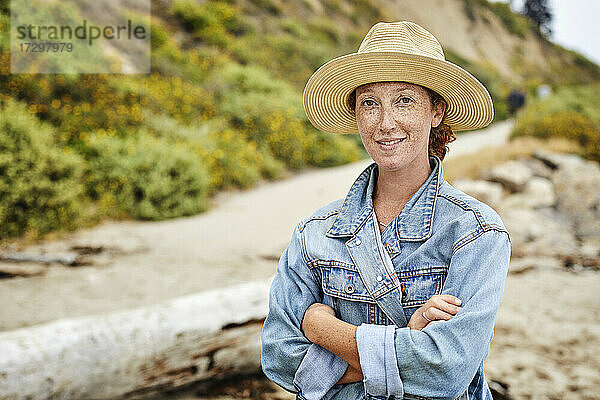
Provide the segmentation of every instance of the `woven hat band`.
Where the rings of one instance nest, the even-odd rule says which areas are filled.
[[[397,23],[379,23],[373,26],[364,39],[359,48],[358,53],[369,52],[397,52],[411,54],[418,54],[441,60],[445,60],[443,50],[440,44],[433,35],[423,28],[416,24],[407,22]]]

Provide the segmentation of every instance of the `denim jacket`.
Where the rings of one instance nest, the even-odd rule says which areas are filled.
[[[372,196],[378,173],[377,165],[373,163],[362,172],[350,189],[345,199],[332,202],[298,224],[294,230],[290,243],[281,256],[270,292],[269,311],[262,330],[262,369],[269,378],[301,399],[492,399],[483,371],[483,363],[488,353],[510,259],[510,239],[500,217],[492,208],[456,189],[445,181],[440,158],[433,156],[429,158],[432,172],[394,220],[380,233],[373,209]],[[316,301],[332,306],[338,318],[358,326],[356,339],[364,382],[337,384],[349,365],[340,357],[307,340],[300,329],[305,310]],[[421,331],[408,328],[407,324],[415,310],[436,294],[451,294],[462,300],[462,309],[450,320],[430,324]]]

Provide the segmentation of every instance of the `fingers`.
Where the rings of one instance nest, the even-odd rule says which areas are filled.
[[[459,305],[463,302],[455,296],[449,295],[435,295],[430,298],[420,308],[415,311],[410,320],[408,326],[412,329],[420,330],[433,323],[445,320],[449,320],[457,314],[462,309]]]
[[[434,295],[426,302],[425,307],[432,307],[449,314],[454,315],[462,308],[456,305],[461,303],[459,299],[453,296],[449,295]]]
[[[453,304],[457,306],[460,306],[463,302],[458,298],[452,295],[435,295],[430,298],[430,299],[435,301],[442,300],[448,303]]]
[[[431,307],[424,311],[423,314],[428,323],[433,321],[440,320],[450,320],[454,315],[434,307]]]

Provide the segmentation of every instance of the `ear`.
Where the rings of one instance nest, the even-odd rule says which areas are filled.
[[[444,101],[440,101],[433,109],[433,113],[434,112],[431,124],[432,127],[436,127],[440,125],[443,119],[446,109],[446,104]]]

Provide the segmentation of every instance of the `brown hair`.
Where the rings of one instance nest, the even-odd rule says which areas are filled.
[[[428,150],[430,155],[434,155],[443,160],[449,149],[447,145],[456,139],[456,136],[452,130],[444,121],[448,107],[448,105],[441,95],[431,89],[424,87],[428,93],[430,98],[432,108],[441,103],[445,103],[445,113],[441,123],[436,127],[432,127],[430,131]],[[356,101],[356,88],[348,97],[348,105],[352,113],[355,113]]]

